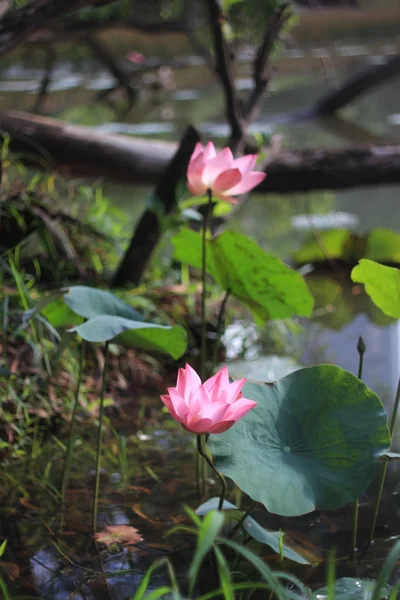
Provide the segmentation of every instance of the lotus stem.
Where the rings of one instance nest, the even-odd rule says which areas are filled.
[[[84,365],[85,341],[82,339],[80,350],[78,373],[75,392],[74,401],[71,417],[68,436],[67,449],[64,466],[61,491],[62,505],[64,507],[67,488],[69,479],[70,469],[73,451],[74,435],[76,416],[79,403],[79,398],[82,381]]]
[[[354,555],[358,547],[357,546],[358,521],[359,519],[359,499],[357,498],[354,503],[353,510],[353,536],[352,549]],[[366,346],[364,340],[360,335],[357,345],[357,349],[359,356],[358,379],[362,381],[363,365],[364,355],[366,351]]]
[[[211,370],[211,373],[213,373],[217,362],[218,354],[219,349],[222,335],[222,328],[225,316],[226,305],[231,293],[230,289],[226,290],[222,300],[218,314],[217,320],[216,337],[213,354]]]
[[[96,463],[95,486],[93,504],[93,521],[92,525],[93,535],[96,533],[97,527],[98,500],[99,492],[101,460],[102,440],[102,430],[104,415],[104,400],[106,381],[109,343],[107,340],[104,350],[104,363],[102,375],[102,379],[100,397],[99,420],[97,446]]]
[[[201,274],[202,280],[201,303],[201,365],[200,372],[202,381],[204,381],[206,377],[206,359],[207,343],[206,302],[206,236],[209,218],[212,210],[212,192],[209,188],[207,192],[208,200],[202,226],[202,269]]]
[[[199,454],[201,455],[220,480],[221,486],[221,492],[219,501],[218,510],[221,512],[227,489],[226,481],[222,474],[216,469],[212,461],[208,455],[206,450],[204,447],[204,435],[197,435],[197,446]]]
[[[384,465],[382,471],[378,495],[377,501],[374,513],[370,536],[370,542],[372,542],[374,538],[375,529],[378,515],[383,494],[383,491],[386,478],[388,463],[387,457],[384,457]],[[400,399],[400,379],[399,377],[396,393],[394,405],[389,427],[389,431],[392,438],[395,427],[397,416]]]
[[[257,503],[258,502],[254,501],[252,503],[244,513],[240,519],[230,532],[228,536],[229,539],[233,538],[234,536],[241,527],[244,522],[246,519],[248,517],[255,507]]]
[[[389,429],[391,436],[393,435],[395,427],[397,416],[400,398],[400,377],[399,379],[394,404],[393,411],[389,427]]]

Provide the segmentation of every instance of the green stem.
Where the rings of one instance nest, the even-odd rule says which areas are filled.
[[[359,511],[359,499],[357,498],[354,503],[353,508],[353,536],[352,549],[354,555],[357,548],[357,535],[358,531]],[[365,344],[361,336],[357,344],[357,350],[359,354],[358,380],[362,380],[363,366],[363,361],[366,348]]]
[[[352,548],[353,554],[356,552],[357,548],[357,534],[358,530],[359,508],[359,502],[358,498],[357,498],[354,503],[353,508],[353,539]]]
[[[399,379],[396,393],[394,406],[392,415],[389,427],[389,429],[391,436],[393,435],[395,427],[397,416],[400,399],[400,377]]]
[[[3,307],[2,332],[2,343],[3,361],[5,369],[8,365],[8,359],[7,348],[8,344],[7,335],[8,320],[9,298],[7,297],[4,298]]]
[[[204,381],[206,374],[206,344],[207,340],[206,315],[206,237],[208,222],[212,208],[212,192],[209,188],[207,192],[208,198],[208,203],[206,207],[206,211],[204,216],[202,228],[202,268],[201,272],[202,282],[201,309],[201,367],[200,372],[202,381]]]
[[[216,365],[222,334],[222,328],[224,320],[225,314],[226,305],[231,293],[231,292],[228,288],[225,293],[221,303],[217,319],[216,337],[212,361],[211,373],[213,373]]]
[[[376,524],[382,498],[385,481],[387,472],[388,462],[387,458],[384,458],[384,466],[382,472],[377,501],[374,513],[370,536],[370,542],[373,541]],[[389,432],[392,437],[395,427],[397,416],[400,399],[400,379],[399,377],[396,393],[394,405],[389,427]]]
[[[241,527],[246,518],[248,517],[255,507],[257,503],[256,501],[253,501],[249,508],[244,512],[242,516],[238,522],[234,527],[229,534],[228,538],[233,538],[234,536],[238,531]]]
[[[93,519],[92,526],[93,534],[95,534],[97,529],[98,498],[99,496],[100,473],[101,461],[102,439],[102,430],[104,415],[104,400],[106,381],[108,354],[109,344],[108,340],[105,345],[104,354],[104,364],[103,368],[101,389],[100,396],[99,422],[98,433],[96,463],[95,488],[93,502]]]
[[[204,492],[203,486],[204,482],[202,476],[202,458],[197,452],[196,457],[196,471],[197,491],[200,503],[201,502]]]
[[[66,458],[65,459],[61,492],[62,504],[64,507],[66,493],[69,479],[70,469],[73,451],[75,422],[79,403],[79,398],[84,366],[85,343],[82,339],[80,351],[78,371],[78,377],[76,385],[74,400],[69,429]]]
[[[219,501],[218,510],[222,510],[223,504],[225,497],[227,489],[226,482],[223,476],[215,467],[212,461],[204,448],[203,443],[204,439],[204,435],[197,435],[197,446],[199,454],[203,457],[206,462],[215,473],[219,479],[221,484],[221,492]]]

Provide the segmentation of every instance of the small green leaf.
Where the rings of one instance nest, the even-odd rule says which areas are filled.
[[[388,267],[367,259],[361,259],[356,267],[352,270],[351,277],[354,282],[363,283],[366,291],[373,301],[386,315],[399,319],[400,317],[400,270],[392,267]]]
[[[243,523],[243,527],[248,534],[256,540],[272,548],[277,554],[281,554],[282,549],[282,556],[300,564],[311,564],[298,553],[285,544],[282,539],[284,536],[281,531],[270,531],[264,528],[260,525],[251,516],[247,517]],[[218,510],[219,498],[211,498],[196,509],[196,514],[203,515],[213,510]],[[239,511],[238,507],[228,501],[224,500],[223,506],[223,510]]]
[[[177,359],[185,352],[187,343],[185,330],[179,326],[163,326],[156,324],[135,321],[117,316],[101,315],[93,318],[71,329],[70,332],[76,332],[85,340],[91,342],[103,342],[112,340],[124,346],[136,348],[146,351],[155,351],[170,355],[172,358]]]
[[[251,311],[256,321],[261,324],[270,319],[282,319],[293,316],[310,316],[313,306],[313,299],[302,276],[274,256],[262,250],[256,242],[239,233],[227,231],[207,242],[207,271],[224,290],[228,290]],[[185,264],[201,269],[201,235],[183,227],[172,240],[175,249],[174,258]]]
[[[214,551],[217,562],[218,574],[221,590],[222,588],[224,600],[235,600],[235,596],[233,588],[233,583],[231,571],[227,561],[222,553],[217,546],[214,546]]]
[[[203,560],[206,555],[212,548],[222,528],[224,521],[224,517],[222,513],[217,511],[209,512],[200,526],[198,535],[196,548],[188,574],[189,578],[190,590],[193,590],[200,567]]]
[[[70,288],[64,296],[64,300],[71,310],[78,315],[87,319],[103,315],[108,315],[117,316],[136,321],[143,321],[142,315],[110,292],[85,286],[75,286]]]
[[[223,543],[234,550],[256,568],[268,584],[278,600],[287,600],[287,590],[281,583],[279,579],[268,565],[258,556],[244,546],[241,545],[230,539],[222,538]]]
[[[244,396],[257,402],[256,406],[225,433],[210,436],[208,443],[217,469],[230,478],[249,496],[265,505],[270,512],[286,516],[302,515],[317,509],[334,510],[356,499],[371,481],[378,457],[389,450],[390,442],[386,413],[378,397],[354,375],[332,365],[322,365],[298,370],[274,384],[247,383],[242,391]]]

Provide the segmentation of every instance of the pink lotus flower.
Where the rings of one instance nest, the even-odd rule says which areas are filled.
[[[265,179],[266,173],[253,171],[258,155],[248,155],[235,159],[230,149],[225,148],[217,154],[213,143],[209,142],[204,148],[201,143],[197,143],[189,163],[187,173],[187,185],[190,192],[195,196],[202,196],[210,189],[214,195],[222,200],[235,204],[237,202],[232,196],[240,195],[249,191],[255,187]]]
[[[179,369],[176,388],[168,388],[168,395],[160,396],[163,402],[175,420],[181,423],[185,430],[196,434],[213,433],[223,433],[257,404],[253,401],[242,397],[241,391],[247,379],[241,379],[232,383],[229,382],[228,370],[226,366],[202,384],[199,376],[193,368],[186,364],[185,368]]]
[[[141,64],[145,62],[145,57],[142,53],[135,51],[131,51],[127,56],[128,60],[136,64]]]

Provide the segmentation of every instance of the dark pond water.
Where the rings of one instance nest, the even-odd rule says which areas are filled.
[[[103,556],[109,585],[105,587],[90,533],[90,521],[96,429],[81,429],[61,530],[61,517],[57,494],[62,476],[63,441],[48,433],[37,457],[4,471],[0,511],[0,536],[8,539],[6,561],[19,567],[19,574],[9,586],[13,594],[38,595],[48,600],[111,598],[121,600],[133,596],[148,566],[158,558],[169,557],[183,580],[194,540],[177,537],[165,538],[166,531],[182,521],[183,505],[197,506],[198,500],[193,482],[194,462],[192,440],[160,413],[159,397],[135,398],[114,421],[106,436],[104,467],[100,506],[100,524],[130,525],[140,530],[143,540],[138,547],[115,551]],[[279,71],[271,86],[262,115],[254,128],[267,135],[280,134],[285,147],[339,146],[354,142],[398,141],[400,137],[400,79],[395,79],[344,109],[340,120],[286,126],[273,123],[276,114],[307,106],[345,77],[370,64],[376,64],[400,49],[398,3],[364,3],[365,12],[331,13],[329,17],[306,15],[275,64]],[[378,314],[367,298],[349,284],[349,272],[328,269],[307,274],[308,282],[322,300],[311,323],[298,323],[295,329],[287,324],[271,324],[260,334],[245,317],[230,324],[224,337],[233,375],[273,380],[302,365],[330,362],[356,373],[358,368],[357,341],[361,334],[367,345],[363,377],[390,411],[399,374],[399,324]],[[97,127],[101,131],[176,139],[186,123],[194,123],[207,136],[217,139],[225,135],[222,97],[214,80],[200,59],[192,57],[188,66],[175,71],[155,71],[142,76],[137,85],[144,87],[131,111],[123,115],[112,103],[94,102],[97,92],[112,86],[112,79],[88,58],[69,63],[64,52],[53,75],[50,91],[43,108],[52,116]],[[256,194],[233,220],[232,227],[252,236],[263,246],[288,261],[312,230],[346,227],[362,235],[380,226],[400,231],[399,186],[284,196]],[[391,464],[374,546],[359,555],[356,565],[348,559],[351,536],[351,507],[334,514],[316,513],[299,518],[280,518],[257,509],[254,516],[264,525],[277,531],[281,526],[297,549],[316,561],[326,558],[331,548],[336,546],[337,576],[374,577],[392,542],[389,538],[400,533],[399,477],[396,462]],[[31,109],[35,102],[41,59],[40,49],[11,66],[3,62],[0,74],[0,108]],[[135,221],[143,206],[147,191],[105,184],[105,193]],[[143,38],[135,42],[135,48],[158,60],[160,56],[188,55],[187,45],[173,45],[160,36],[156,43]],[[360,550],[365,546],[377,489],[374,482],[360,500]],[[307,584],[324,584],[326,564],[322,562],[317,568],[294,568]],[[249,86],[249,54],[243,53],[236,76],[243,91]],[[111,40],[122,58],[132,47],[132,40]],[[154,588],[166,582],[166,573],[161,570],[151,581]],[[164,89],[154,90],[160,78],[164,78]],[[398,435],[393,449],[400,450]]]

